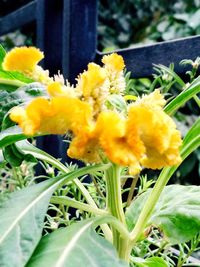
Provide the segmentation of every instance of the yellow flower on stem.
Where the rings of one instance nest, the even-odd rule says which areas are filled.
[[[23,130],[25,134],[29,136],[37,134],[65,134],[68,132],[72,133],[72,140],[68,152],[68,156],[88,162],[99,162],[105,157],[114,163],[123,166],[127,166],[132,174],[138,173],[142,166],[154,169],[160,168],[177,164],[180,162],[179,148],[181,144],[181,137],[174,122],[162,109],[165,104],[165,100],[158,90],[150,94],[137,99],[135,102],[128,106],[128,113],[126,117],[119,112],[108,110],[105,104],[107,97],[112,93],[121,93],[125,87],[125,82],[123,71],[125,66],[123,58],[115,53],[107,56],[104,56],[102,60],[105,66],[101,67],[94,63],[88,64],[88,70],[83,72],[78,78],[78,82],[75,89],[67,82],[66,86],[63,76],[58,76],[55,81],[40,67],[36,64],[43,58],[43,53],[35,48],[22,47],[14,49],[6,55],[3,64],[4,69],[9,70],[16,70],[26,73],[47,85],[47,90],[51,99],[40,97],[35,99],[25,107],[16,107],[11,110],[10,118],[17,123]]]

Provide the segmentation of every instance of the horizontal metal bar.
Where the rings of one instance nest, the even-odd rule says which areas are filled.
[[[36,1],[33,1],[28,4],[9,14],[5,16],[0,19],[0,36],[4,34],[8,33],[17,29],[24,25],[25,25],[35,20],[36,16]]]
[[[168,67],[170,63],[175,63],[175,71],[179,74],[184,74],[186,70],[185,66],[180,66],[179,63],[182,59],[190,59],[195,60],[200,54],[200,35],[197,36],[183,38],[175,40],[148,45],[143,46],[134,48],[122,49],[114,51],[118,53],[123,56],[126,64],[127,69],[132,72],[132,76],[136,78],[145,77],[150,77],[153,72],[153,64],[162,64]],[[105,53],[97,52],[97,60],[99,61],[104,54]]]

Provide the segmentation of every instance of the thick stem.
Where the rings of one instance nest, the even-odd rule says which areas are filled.
[[[107,192],[107,208],[110,214],[116,218],[126,227],[125,215],[124,214],[122,202],[121,192],[120,167],[114,164],[112,166],[105,171],[106,180]],[[113,238],[113,244],[116,248],[118,252],[120,258],[121,258],[127,261],[129,260],[129,254],[126,252],[129,252],[129,248],[130,244],[129,245],[130,240],[123,236],[113,227],[112,226]]]
[[[132,246],[137,242],[145,228],[146,225],[159,198],[161,194],[161,193],[169,180],[176,167],[172,168],[166,168],[162,171],[162,175],[160,175],[158,179],[143,208],[141,212],[137,222],[132,232],[131,231]]]

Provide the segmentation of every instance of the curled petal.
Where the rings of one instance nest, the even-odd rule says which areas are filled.
[[[3,68],[4,70],[13,71],[28,72],[33,71],[34,67],[35,68],[39,61],[41,61],[44,57],[43,53],[38,49],[34,47],[16,47],[6,54],[6,55],[3,62]]]
[[[172,119],[159,107],[160,105],[158,104],[158,108],[155,107],[156,105],[149,104],[146,100],[136,104],[134,104],[130,107],[128,117],[129,123],[133,122],[139,134],[139,136],[144,145],[146,150],[144,155],[140,161],[144,167],[146,167],[154,169],[161,168],[165,166],[171,166],[180,163],[179,149],[182,143],[180,133],[176,128],[176,126]],[[157,93],[153,94],[156,98],[156,103],[159,102],[157,98]],[[153,102],[153,96],[150,96],[150,97]]]
[[[147,107],[145,108],[158,109],[162,109],[166,103],[166,102],[163,96],[157,88],[155,91],[148,95],[145,95],[141,98],[137,98],[135,105],[142,106]]]
[[[97,120],[95,132],[96,135],[99,136],[99,142],[104,152],[109,159],[113,162],[120,165],[125,166],[135,166],[136,171],[136,165],[138,170],[138,161],[136,153],[128,143],[126,137],[126,121],[119,114],[109,111],[111,112],[102,112],[99,116]]]
[[[109,55],[105,55],[102,59],[102,63],[104,63],[107,68],[117,72],[121,72],[124,68],[125,66],[124,62],[123,57],[115,53],[113,53]]]
[[[23,130],[26,135],[32,135],[37,133],[60,134],[64,134],[70,130],[77,134],[88,125],[88,121],[91,120],[91,107],[86,103],[74,98],[64,97],[56,97],[49,100],[43,98],[39,98],[35,99],[28,105],[24,111],[15,108],[11,111],[10,118],[14,121],[18,123]]]
[[[89,65],[88,63],[88,70],[82,73],[79,78],[78,81],[78,89],[82,94],[84,97],[95,96],[96,93],[96,88],[97,89],[103,84],[106,78],[106,74],[105,70],[98,65],[94,63],[90,63]],[[97,98],[99,96],[97,95],[96,95]],[[98,91],[97,93],[98,95]]]

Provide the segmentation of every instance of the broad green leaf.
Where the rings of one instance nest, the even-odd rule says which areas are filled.
[[[50,234],[42,238],[33,255],[30,260],[26,266],[29,267],[47,267],[66,267],[84,266],[107,267],[127,267],[129,265],[119,260],[116,252],[110,243],[103,238],[96,234],[92,227],[93,220],[86,220],[72,225],[66,228],[57,230]]]
[[[50,197],[58,184],[60,183],[56,180],[57,184],[53,178],[44,182],[10,194],[6,196],[2,196],[0,200],[0,211],[1,215],[0,226],[0,266],[13,267],[20,267],[24,266],[26,262],[29,258],[37,244],[40,238],[42,230],[44,218],[46,213]]]
[[[136,257],[132,257],[132,260],[136,266],[141,267],[168,267],[168,265],[165,260],[159,257],[153,257],[145,259],[140,258]]]
[[[4,58],[6,54],[6,52],[2,45],[0,43],[0,71],[2,68],[2,63]]]
[[[45,215],[51,195],[56,188],[64,182],[71,181],[77,177],[99,170],[103,166],[99,165],[95,165],[76,170],[70,173],[51,179],[16,192],[1,196],[0,203],[0,212],[1,216],[0,225],[0,266],[13,267],[20,267],[24,266],[32,254],[41,236],[42,228]]]
[[[200,92],[200,76],[199,76],[192,82],[188,88],[183,91],[175,98],[168,104],[166,105],[164,109],[167,114],[171,115],[181,107],[190,99],[196,95]]]
[[[173,244],[181,243],[188,241],[194,237],[200,230],[200,197],[200,187],[196,186],[171,185],[165,187],[151,215],[146,226],[153,225],[157,227],[163,231],[166,238]],[[128,225],[131,230],[136,223],[138,216],[150,193],[151,189],[145,193],[139,196],[131,205],[127,210],[126,215]]]

